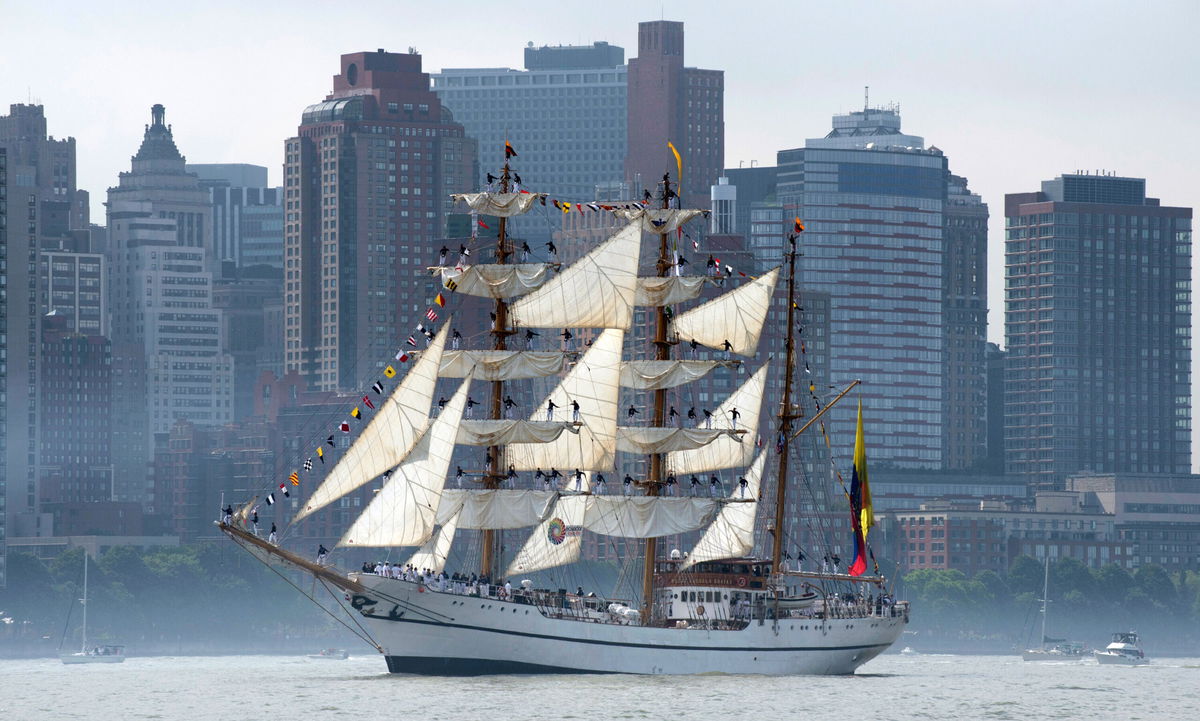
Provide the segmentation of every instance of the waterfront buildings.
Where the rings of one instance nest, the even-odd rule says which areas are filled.
[[[283,270],[283,223],[282,188],[268,186],[267,168],[248,164],[190,164],[186,165],[187,172],[196,174],[202,187],[209,193],[212,209],[215,259],[223,265],[231,264],[237,268],[265,265]]]
[[[0,305],[5,311],[0,317],[0,328],[4,331],[0,336],[0,389],[0,431],[0,587],[5,587],[7,578],[7,494],[11,473],[8,442],[8,428],[11,422],[8,398],[9,373],[7,360],[9,349],[8,343],[11,322],[8,311],[8,287],[7,196],[8,189],[7,162],[7,148],[0,146],[0,260],[6,261],[0,268],[0,277],[4,282],[0,283]]]
[[[684,67],[684,23],[661,20],[638,23],[638,57],[628,60],[628,143],[624,167],[626,181],[631,183],[636,197],[644,187],[653,191],[665,171],[682,184],[680,193],[685,207],[703,207],[709,198],[710,186],[717,181],[724,166],[724,71]],[[668,142],[679,152],[683,169],[681,177]]]
[[[424,268],[435,263],[437,244],[447,236],[447,217],[453,211],[450,193],[468,191],[473,185],[476,146],[430,88],[419,54],[380,51],[343,54],[330,96],[304,110],[296,136],[285,141],[284,195],[285,229],[285,370],[299,372],[313,390],[356,388],[394,353],[400,339],[399,318],[411,318],[423,311],[434,289]]]
[[[1005,284],[1005,471],[1035,481],[1058,485],[1071,473],[1185,473],[1190,470],[1191,394],[1191,208],[1163,206],[1145,193],[1145,179],[1076,173],[1043,182],[1041,191],[1006,195]]]

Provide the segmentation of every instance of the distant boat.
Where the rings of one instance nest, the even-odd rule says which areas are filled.
[[[1095,650],[1094,655],[1098,663],[1106,665],[1123,665],[1132,666],[1145,665],[1149,662],[1139,644],[1139,636],[1134,632],[1118,632],[1113,634],[1112,640],[1104,651]]]
[[[121,663],[125,661],[126,657],[123,645],[97,645],[89,647],[87,639],[87,601],[88,579],[88,556],[85,550],[84,558],[83,597],[79,600],[83,608],[81,651],[73,653],[60,653],[60,659],[64,664]]]
[[[1046,634],[1048,598],[1049,558],[1047,557],[1045,564],[1044,582],[1041,613],[1042,617],[1041,630],[1041,647],[1036,649],[1026,649],[1022,654],[1023,661],[1079,661],[1085,657],[1086,651],[1082,644],[1070,642],[1063,639],[1049,639]],[[1054,646],[1047,645],[1054,642]]]
[[[346,660],[349,656],[348,652],[344,649],[326,648],[315,654],[308,654],[308,658],[316,659],[337,660]]]

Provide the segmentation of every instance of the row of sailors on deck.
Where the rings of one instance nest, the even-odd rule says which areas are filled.
[[[411,564],[403,566],[386,562],[371,563],[364,562],[362,572],[379,576],[419,583],[432,590],[457,594],[486,597],[510,598],[512,594],[512,584],[506,581],[503,586],[492,585],[490,577],[484,575],[453,573],[448,575],[443,571],[434,572],[431,568],[419,569]]]

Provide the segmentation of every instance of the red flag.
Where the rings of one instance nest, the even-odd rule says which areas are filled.
[[[803,232],[805,229],[804,225],[799,217],[795,217],[794,222],[794,232],[799,233]]]
[[[364,395],[362,399],[363,403],[369,408],[373,409],[375,408],[369,396]]]
[[[350,425],[346,422],[342,422],[338,428],[344,433],[350,433]]]
[[[445,307],[445,300],[444,296],[439,292],[435,298],[435,304],[441,307]]]
[[[505,143],[505,158],[506,160],[512,157],[516,157],[517,153],[510,143],[507,140]]]
[[[426,317],[431,321],[436,321],[438,318],[438,314],[432,308],[428,308],[426,313]]]

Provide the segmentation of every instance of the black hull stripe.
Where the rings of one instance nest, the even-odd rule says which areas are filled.
[[[425,657],[415,656],[385,656],[389,673],[401,673],[434,676],[473,676],[507,674],[608,674],[612,672],[570,668],[512,661],[460,658]]]
[[[758,652],[797,652],[842,651],[889,648],[892,643],[845,646],[834,646],[762,648],[749,646],[741,647],[728,647],[694,646],[623,642],[568,637],[491,628],[463,624],[445,623],[369,614],[365,614],[368,618],[403,623],[409,623],[493,633],[520,637],[541,639],[572,643],[632,648],[651,648],[684,651],[694,650],[703,651]]]

